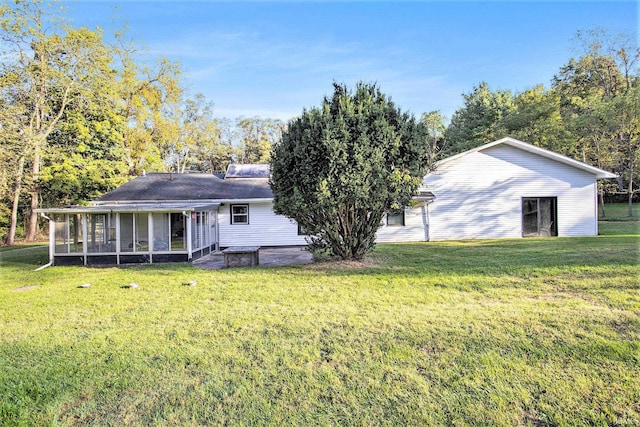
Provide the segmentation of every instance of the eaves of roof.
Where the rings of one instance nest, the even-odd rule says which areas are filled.
[[[607,171],[570,158],[565,156],[510,137],[507,137],[472,149],[444,159],[436,163],[436,170],[438,165],[446,164],[447,163],[477,152],[483,151],[501,144],[507,145],[545,158],[550,159],[586,172],[593,174],[598,179],[616,178],[617,175]]]

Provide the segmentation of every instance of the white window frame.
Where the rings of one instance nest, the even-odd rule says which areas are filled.
[[[230,219],[231,225],[249,225],[249,204],[231,204],[230,207]],[[245,208],[247,213],[234,213],[234,208]],[[240,217],[246,217],[246,221],[239,221],[235,218]]]
[[[392,227],[398,227],[405,226],[406,222],[405,214],[405,210],[403,209],[397,213],[394,213],[388,212],[386,216],[386,225]],[[401,218],[400,224],[399,222],[393,221],[390,224],[390,218]]]

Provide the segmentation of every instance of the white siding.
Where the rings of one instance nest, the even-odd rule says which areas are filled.
[[[391,226],[383,225],[378,231],[376,237],[376,242],[380,243],[389,242],[407,242],[424,241],[428,240],[427,223],[427,206],[408,209],[405,209],[405,226]],[[386,217],[382,219],[386,223]]]
[[[433,173],[425,177],[425,185],[437,197],[429,207],[430,240],[444,240],[486,238],[513,238],[522,236],[521,201],[523,197],[557,197],[557,224],[559,236],[585,236],[597,234],[596,196],[596,180],[593,174],[505,145],[500,145],[475,152],[443,164]]]
[[[268,202],[260,203],[246,203],[238,202],[238,204],[249,204],[249,224],[231,224],[230,209],[231,204],[226,204],[219,208],[218,218],[220,247],[238,246],[277,246],[306,245],[304,236],[298,236],[297,223],[283,216],[275,214],[272,209],[272,203]]]

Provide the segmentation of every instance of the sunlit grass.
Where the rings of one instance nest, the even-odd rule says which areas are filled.
[[[46,248],[19,248],[0,252],[0,425],[9,425],[465,425],[632,425],[640,423],[640,295],[637,236],[627,232],[614,236],[380,245],[366,263],[327,263],[281,268],[256,268],[207,271],[180,264],[114,268],[51,267],[35,273],[34,268],[47,261]],[[138,289],[121,288],[132,281],[140,284]],[[77,287],[84,283],[93,284],[88,290]],[[196,279],[197,286],[182,285]]]

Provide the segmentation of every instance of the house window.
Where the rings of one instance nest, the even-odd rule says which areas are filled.
[[[297,226],[297,234],[301,236],[308,236],[312,234],[307,228],[298,223]]]
[[[522,198],[522,233],[523,237],[542,237],[557,236],[557,197],[530,197],[528,198]]]
[[[231,224],[249,224],[249,205],[230,205],[231,213]]]
[[[404,226],[405,224],[405,214],[404,210],[398,210],[400,211],[395,211],[387,213],[387,226]]]

